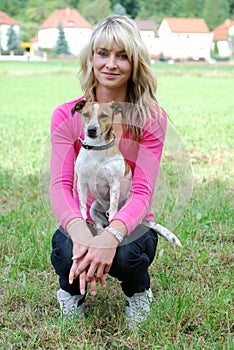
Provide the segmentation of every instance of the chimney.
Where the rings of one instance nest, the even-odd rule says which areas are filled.
[[[70,17],[71,15],[71,9],[70,8],[66,8],[65,11],[65,13],[66,17]]]

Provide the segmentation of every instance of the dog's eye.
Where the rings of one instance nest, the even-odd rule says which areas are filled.
[[[109,116],[103,113],[98,117],[101,119],[109,118],[107,117]]]
[[[89,118],[90,116],[88,112],[87,113],[83,113],[83,115],[85,118]]]

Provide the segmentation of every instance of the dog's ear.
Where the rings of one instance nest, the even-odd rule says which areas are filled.
[[[114,114],[116,114],[121,113],[123,118],[123,109],[122,104],[118,102],[113,101],[109,103],[111,104],[110,105],[112,109]]]
[[[72,115],[72,117],[74,116],[75,112],[81,112],[83,108],[87,101],[86,100],[82,100],[78,102],[77,102],[75,106],[73,107],[71,111]]]

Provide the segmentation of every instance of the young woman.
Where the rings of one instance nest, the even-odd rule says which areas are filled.
[[[105,274],[109,274],[119,280],[127,301],[126,312],[127,323],[130,327],[146,319],[150,312],[150,304],[152,300],[152,294],[148,269],[155,256],[157,244],[157,234],[142,224],[142,220],[155,221],[151,206],[162,152],[166,128],[167,118],[165,113],[158,104],[155,94],[157,85],[153,72],[150,67],[150,57],[147,49],[142,40],[138,29],[134,21],[124,16],[112,16],[102,20],[94,29],[90,41],[80,54],[80,80],[84,95],[75,100],[67,102],[57,107],[53,114],[51,128],[51,141],[52,145],[50,198],[53,209],[61,224],[53,236],[51,260],[56,272],[59,276],[60,288],[57,295],[61,310],[67,316],[76,314],[83,318],[84,312],[83,307],[88,285],[92,295],[96,294],[96,283],[100,281],[101,287],[106,288]],[[125,204],[114,217],[101,234],[96,235],[93,226],[83,219],[79,209],[78,195],[74,183],[74,163],[81,146],[77,140],[79,136],[83,138],[84,134],[79,113],[72,117],[71,110],[80,99],[101,103],[113,101],[124,103],[124,112],[122,117],[116,116],[114,129],[119,148],[131,168],[133,177],[130,196]]]

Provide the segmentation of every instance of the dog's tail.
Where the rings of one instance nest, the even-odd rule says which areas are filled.
[[[165,227],[161,225],[154,222],[145,221],[145,220],[141,223],[148,227],[152,229],[157,233],[163,237],[168,241],[173,244],[177,246],[182,247],[180,240],[177,238],[175,234]]]

